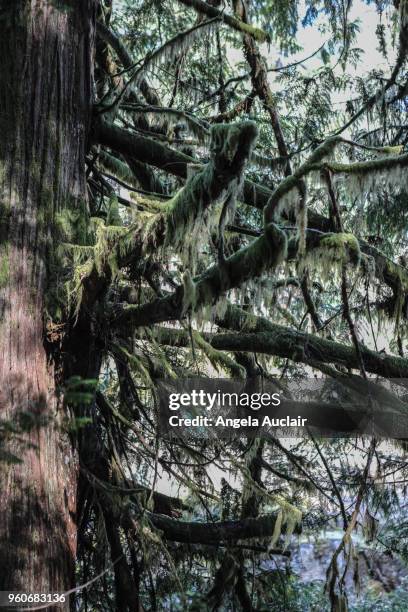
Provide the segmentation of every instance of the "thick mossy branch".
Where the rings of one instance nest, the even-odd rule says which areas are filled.
[[[214,265],[194,281],[194,308],[213,305],[226,291],[240,286],[250,279],[259,277],[267,270],[272,270],[286,258],[287,244],[286,234],[273,224],[269,224],[263,235],[253,241],[247,246],[237,251],[224,262],[222,266]],[[180,320],[185,314],[183,290],[182,285],[171,295],[141,306],[124,306],[116,316],[113,322],[120,325],[130,322],[135,326],[144,326],[168,320]]]
[[[211,18],[218,18],[232,28],[242,33],[250,34],[253,37],[260,42],[264,42],[268,40],[268,34],[259,28],[252,26],[234,17],[227,14],[208,4],[202,0],[179,0],[185,5],[194,9],[198,12],[206,15]]]
[[[342,366],[357,369],[359,368],[359,363],[356,357],[354,347],[350,347],[334,342],[299,332],[295,332],[284,327],[274,326],[273,334],[269,332],[230,334],[221,334],[214,339],[214,347],[218,348],[222,346],[224,350],[235,351],[252,351],[290,359],[295,362],[299,362],[307,364],[311,361],[319,361],[325,363],[335,363]],[[408,376],[408,360],[392,356],[383,356],[361,346],[365,367],[368,372],[388,378],[404,378]]]
[[[159,142],[140,134],[132,133],[104,120],[100,117],[96,117],[93,126],[92,137],[94,142],[105,146],[125,156],[129,156],[180,178],[187,178],[189,165],[198,164],[198,160],[182,152],[171,148]],[[261,210],[267,203],[272,193],[268,188],[247,179],[243,185],[244,198],[246,203]]]
[[[374,181],[377,175],[384,179],[387,173],[404,168],[408,165],[408,153],[402,155],[390,156],[362,162],[357,162],[349,164],[325,160],[333,151],[336,146],[344,140],[339,136],[328,139],[318,147],[311,155],[294,173],[282,181],[273,192],[267,205],[264,211],[265,224],[277,218],[283,209],[287,209],[287,199],[290,199],[291,193],[295,194],[299,180],[314,172],[320,172],[325,169],[330,171],[334,174],[343,174],[347,176],[359,177],[362,181],[366,176],[372,176]]]
[[[142,162],[181,178],[187,178],[189,164],[199,164],[197,159],[140,134],[134,133],[108,122],[99,116],[95,118],[92,133],[92,138],[95,143],[103,145],[125,156],[130,156]],[[262,210],[268,202],[273,192],[268,188],[247,179],[243,185],[244,200],[249,205]],[[324,220],[326,231],[330,226],[330,220]]]
[[[245,122],[238,124],[213,126],[211,130],[211,160],[205,165],[198,168],[187,181],[184,187],[179,190],[174,197],[165,203],[160,203],[158,209],[162,212],[146,224],[147,219],[143,220],[142,226],[143,232],[143,241],[138,240],[137,232],[141,229],[138,223],[127,233],[134,233],[134,243],[142,242],[145,249],[152,251],[164,244],[177,250],[184,246],[193,235],[196,239],[206,220],[206,214],[211,205],[228,197],[235,196],[241,184],[245,164],[250,157],[257,137],[257,128],[253,122]],[[126,248],[122,248],[122,253],[126,255]]]
[[[140,134],[134,133],[107,122],[100,117],[96,117],[94,121],[92,134],[94,142],[108,147],[115,151],[124,155],[128,155],[142,162],[153,166],[176,176],[183,178],[187,178],[187,168],[189,164],[198,162],[197,160],[179,151],[174,150],[159,142]]]
[[[216,304],[219,298],[229,290],[240,286],[247,281],[258,277],[267,271],[272,270],[288,257],[286,235],[276,225],[271,224],[266,227],[264,234],[254,240],[248,245],[237,251],[221,265],[214,265],[198,278],[194,279],[193,285],[189,291],[188,305],[192,310]],[[125,306],[117,319],[118,325],[127,320],[132,321],[133,325],[147,325],[168,320],[181,320],[187,311],[183,287],[179,287],[173,295],[163,298],[142,306]],[[326,256],[338,261],[350,261],[357,264],[359,260],[359,244],[352,234],[330,234],[313,236],[313,241],[308,247],[313,252],[322,251]]]
[[[348,263],[358,267],[361,261],[361,252],[359,243],[357,239],[353,234],[347,233],[330,233],[317,235],[309,234],[306,243],[306,251],[305,255],[298,263],[298,268],[299,272],[309,269],[318,271],[321,279],[328,280],[341,270],[343,265]],[[296,260],[297,256],[297,249],[291,240],[288,256]]]
[[[215,349],[219,351],[238,352],[255,352],[289,359],[293,361],[307,364],[324,363],[332,363],[349,368],[358,369],[359,364],[353,347],[319,337],[315,335],[297,331],[274,323],[263,317],[253,315],[236,306],[228,305],[224,316],[218,317],[216,321],[219,326],[225,329],[231,330],[235,333],[203,334],[204,339]],[[398,357],[375,352],[361,346],[362,353],[367,371],[386,378],[405,378],[408,374],[408,359]],[[190,343],[189,335],[185,330],[161,327],[154,332],[162,344],[177,347],[188,347]],[[380,395],[381,387],[376,387],[375,396],[386,404],[390,400]],[[394,397],[392,404],[395,408],[403,407]],[[364,383],[359,377],[356,390]],[[294,414],[295,416],[297,403],[293,401]],[[343,413],[339,414],[339,425],[341,421]],[[311,411],[317,407],[310,404]],[[348,381],[352,380],[347,376]],[[324,426],[328,425],[327,420]]]
[[[347,367],[358,369],[359,365],[354,347],[348,346],[310,334],[293,330],[271,323],[268,319],[252,315],[233,305],[227,307],[224,317],[216,321],[220,326],[241,333],[237,334],[222,334],[215,336],[212,345],[216,348],[232,351],[254,351],[286,358],[307,364],[312,362],[333,363]],[[404,378],[408,376],[408,359],[372,351],[361,345],[360,349],[364,360],[364,364],[367,372],[388,378]]]
[[[280,412],[292,418],[296,418],[300,415],[312,422],[315,426],[328,431],[340,433],[355,432],[356,424],[369,415],[394,418],[399,414],[408,415],[408,405],[397,396],[389,391],[383,386],[371,380],[365,380],[356,375],[344,374],[337,372],[337,379],[340,384],[351,393],[349,400],[340,402],[337,398],[331,401],[319,399],[304,401],[293,400],[282,395],[281,399]],[[184,330],[165,327],[160,327],[155,332],[161,343],[173,347],[190,347],[190,338],[188,333]],[[226,343],[231,344],[231,334],[220,335],[205,333],[203,335],[208,343],[218,345],[218,351],[223,344],[218,338],[225,337]],[[259,317],[253,317],[244,311],[236,310],[241,312],[243,317],[249,316],[251,326],[263,325],[264,321]],[[374,406],[368,407],[367,402],[367,396],[376,397],[376,402]],[[273,334],[276,328],[282,329],[284,328],[270,324],[271,329],[269,333]],[[315,361],[311,359],[310,364],[315,366]],[[241,332],[234,334],[238,338]],[[263,466],[268,470],[268,464]],[[257,337],[256,333],[252,335]]]
[[[208,544],[224,542],[232,542],[243,539],[256,538],[269,538],[274,534],[277,518],[276,514],[265,515],[257,518],[250,518],[234,521],[227,521],[207,523],[191,522],[181,521],[157,514],[147,513],[147,516],[153,526],[163,532],[165,539],[172,541],[194,544]],[[297,525],[293,530],[297,533],[301,533],[301,526]],[[286,532],[285,527],[281,531]]]
[[[250,121],[238,124],[213,126],[211,130],[211,161],[192,175],[186,184],[168,204],[169,209],[166,218],[166,243],[178,248],[189,239],[189,232],[197,236],[195,229],[201,230],[205,218],[205,214],[211,204],[229,197],[235,198],[239,189],[242,179],[244,167],[251,154],[257,135],[256,125]]]
[[[145,218],[140,228],[138,222],[132,230],[135,234],[134,244],[138,243],[138,230],[142,231],[142,251],[153,252],[163,245],[168,246],[178,251],[184,251],[189,244],[196,248],[198,241],[206,236],[205,227],[208,220],[208,212],[211,205],[230,197],[235,197],[241,183],[246,162],[250,158],[257,136],[257,130],[254,122],[245,122],[238,124],[213,126],[211,130],[211,159],[209,163],[198,168],[171,200],[160,205],[161,214],[147,222]],[[187,255],[191,261],[192,255],[189,248]]]

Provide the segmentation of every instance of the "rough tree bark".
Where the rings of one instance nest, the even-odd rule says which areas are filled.
[[[0,462],[0,590],[19,590],[41,592],[61,592],[72,586],[76,545],[76,529],[75,520],[77,461],[67,435],[61,429],[62,407],[57,397],[58,369],[47,353],[45,338],[45,316],[55,272],[53,268],[57,218],[69,209],[75,219],[86,214],[85,154],[92,99],[92,61],[94,30],[95,0],[0,0],[0,356],[0,416],[2,424],[30,422],[30,429],[25,427],[19,443],[14,435],[1,438],[3,460],[7,452],[20,458],[20,463]]]

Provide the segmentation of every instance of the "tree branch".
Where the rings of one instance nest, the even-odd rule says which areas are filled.
[[[93,137],[95,141],[125,155],[129,154],[139,160],[182,178],[186,178],[188,164],[197,163],[196,159],[139,134],[133,134],[112,124],[99,120],[94,125]],[[393,262],[379,250],[365,241],[360,240],[360,248],[363,253],[373,258],[375,265],[375,273],[378,279],[392,288],[394,292],[398,292],[402,278],[404,286],[408,286],[408,271],[400,265]],[[274,209],[282,196],[295,186],[294,174],[286,179],[273,191],[262,185],[245,179],[243,186],[243,196],[246,204],[262,210],[267,204]],[[393,164],[407,165],[408,159],[408,154],[346,165],[336,164],[336,169],[332,165],[328,165],[332,171],[353,173],[358,174],[360,170],[367,170],[366,163],[373,170],[385,169]],[[308,227],[325,232],[334,230],[331,219],[309,210],[308,215]],[[283,217],[292,220],[292,212],[283,212]],[[313,156],[308,160],[313,162]]]
[[[287,242],[285,234],[273,224],[270,224],[262,235],[247,246],[237,251],[233,255],[226,259],[221,267],[216,265],[210,268],[194,282],[193,299],[190,305],[193,308],[214,304],[221,295],[230,289],[238,287],[247,280],[260,276],[266,269],[273,269],[286,257]],[[150,303],[139,306],[129,305],[122,305],[121,309],[116,309],[116,315],[112,318],[111,323],[118,326],[130,323],[134,326],[150,325],[168,320],[180,320],[186,312],[183,307],[184,293],[183,287],[179,286],[174,293],[163,298],[159,298]]]
[[[317,361],[323,363],[332,363],[358,369],[360,364],[353,347],[346,345],[311,334],[287,328],[273,323],[263,317],[257,317],[233,305],[229,305],[223,318],[216,319],[217,324],[221,327],[230,329],[240,333],[210,334],[204,334],[205,339],[214,349],[235,352],[258,352],[290,359],[294,361],[309,364]],[[388,378],[408,378],[408,359],[376,352],[361,345],[361,350],[363,355],[367,371]],[[183,330],[166,328],[160,328],[160,342],[177,346],[188,346],[188,337],[183,335]]]
[[[223,11],[221,11],[201,0],[178,0],[183,4],[191,8],[193,8],[198,12],[206,15],[211,18],[218,18],[233,29],[242,33],[248,33],[255,37],[260,42],[264,42],[268,40],[268,36],[266,32],[256,27],[243,22],[241,20],[229,15]]]
[[[207,544],[233,542],[243,539],[258,538],[266,538],[273,535],[275,526],[276,518],[275,514],[266,515],[255,518],[250,518],[233,521],[223,521],[211,523],[188,522],[176,520],[160,514],[146,513],[148,518],[154,527],[162,531],[165,538],[172,541],[194,544]],[[294,532],[300,533],[302,528],[298,525]]]

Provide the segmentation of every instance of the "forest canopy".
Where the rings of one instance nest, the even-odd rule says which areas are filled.
[[[0,489],[0,590],[71,593],[71,611],[222,610],[325,611],[404,610],[408,604],[407,444],[397,425],[406,418],[408,367],[408,172],[408,0],[0,0]],[[254,394],[272,388],[294,411],[313,409],[328,437],[308,428],[300,436],[285,437],[263,432],[256,435],[170,437],[161,430],[160,384],[174,391],[182,381],[197,378],[226,380]],[[344,435],[341,409],[357,389],[363,411],[381,414],[392,405],[397,430],[392,437]],[[317,380],[325,392],[320,402],[291,396],[291,383],[305,385]]]

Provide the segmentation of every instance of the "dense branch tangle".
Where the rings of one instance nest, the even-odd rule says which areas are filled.
[[[297,259],[297,240],[304,240],[306,251],[305,264],[313,267],[316,257],[335,267],[346,264],[359,268],[366,274],[374,272],[379,282],[384,281],[391,287],[395,298],[399,291],[405,293],[408,286],[407,271],[391,261],[373,246],[349,233],[336,234],[336,223],[310,210],[308,225],[297,222],[298,231],[306,234],[295,237],[284,227],[297,217],[299,195],[306,198],[305,181],[328,172],[332,176],[338,175],[351,182],[355,191],[365,191],[366,185],[388,181],[393,172],[400,172],[408,163],[408,156],[392,148],[372,147],[372,153],[381,157],[354,163],[335,162],[343,147],[357,147],[339,136],[326,138],[293,172],[271,94],[265,83],[256,81],[260,74],[254,63],[254,84],[270,115],[280,155],[287,159],[285,177],[273,190],[243,179],[245,166],[250,161],[257,131],[251,123],[215,126],[211,133],[211,160],[203,164],[199,159],[163,145],[154,135],[122,128],[101,116],[94,121],[93,140],[109,150],[110,158],[101,156],[101,164],[136,188],[133,208],[145,207],[146,213],[135,213],[135,221],[124,228],[109,246],[119,269],[125,269],[136,260],[156,260],[160,265],[168,263],[168,258],[181,257],[184,274],[177,277],[180,284],[173,293],[167,285],[154,300],[135,304],[121,300],[112,311],[112,332],[125,342],[132,330],[149,327],[167,321],[183,321],[187,314],[194,317],[207,306],[212,307],[232,289],[241,287],[265,274],[277,274],[281,263]],[[165,345],[189,347],[193,341],[196,350],[210,357],[210,350],[231,353],[254,352],[283,357],[315,367],[333,363],[342,371],[345,367],[359,369],[354,347],[276,325],[267,319],[242,312],[231,306],[214,320],[218,327],[237,332],[195,337],[185,331],[161,328],[152,335],[143,333],[144,342],[152,347]],[[197,258],[197,249],[203,249],[215,238],[220,240],[214,220],[219,216],[223,207],[238,198],[263,212],[264,226],[258,238],[211,264],[211,258]],[[170,200],[137,196],[137,185],[124,164],[128,157],[187,181]],[[361,347],[367,372],[386,377],[405,377],[408,371],[407,360],[379,354]],[[154,518],[151,514],[152,525],[163,530],[165,537],[194,542],[194,528],[180,525],[175,520]],[[130,55],[101,27],[104,39],[111,43],[126,67],[131,67]],[[187,125],[200,138],[208,132],[205,122],[194,127],[190,118],[185,114]],[[153,111],[169,120],[172,116],[183,119],[179,113],[156,106]],[[113,269],[96,265],[100,284]],[[246,31],[247,53],[257,53],[256,46],[250,51],[254,32]],[[216,17],[203,3],[195,3],[194,7]],[[138,117],[143,111],[143,103],[133,107]],[[93,271],[82,278],[85,290]],[[229,369],[231,358],[226,355],[222,367]],[[132,106],[123,105],[124,113],[132,113]]]
[[[80,266],[79,274],[79,288],[77,280],[74,285],[74,291],[78,291],[76,310],[80,308],[82,298],[88,306],[90,298],[85,289],[90,286],[89,294],[98,295],[94,285],[104,286],[108,277],[127,265],[133,260],[142,257],[157,256],[157,251],[164,253],[167,248],[177,253],[183,252],[186,265],[193,270],[195,266],[194,259],[198,241],[205,239],[207,225],[211,226],[211,217],[215,213],[209,209],[216,204],[233,206],[241,184],[245,164],[251,154],[257,134],[256,126],[250,122],[239,125],[214,125],[211,130],[211,161],[203,167],[191,168],[192,175],[174,197],[164,202],[152,204],[154,211],[140,214],[141,219],[128,227],[120,228],[99,225],[96,234],[97,240],[92,258]]]
[[[346,368],[359,369],[359,361],[354,347],[275,324],[269,320],[229,306],[213,319],[219,330],[215,335],[204,332],[155,327],[159,322],[176,321],[182,324],[187,315],[211,320],[207,307],[213,308],[227,293],[265,275],[277,274],[284,261],[296,261],[298,254],[297,241],[304,240],[305,250],[303,266],[312,268],[319,258],[334,269],[349,265],[368,275],[374,271],[379,281],[385,281],[392,289],[394,297],[408,288],[407,273],[404,268],[390,261],[374,247],[350,233],[336,233],[336,224],[311,210],[308,226],[296,219],[299,197],[306,197],[306,183],[311,178],[329,173],[351,182],[355,191],[363,191],[374,180],[387,182],[391,173],[400,172],[408,163],[408,156],[390,148],[373,147],[373,153],[380,158],[354,163],[335,162],[343,147],[358,146],[337,136],[325,139],[293,172],[269,90],[263,92],[266,107],[271,116],[280,155],[287,160],[285,178],[272,190],[243,179],[245,167],[250,161],[257,133],[253,124],[218,125],[211,129],[211,159],[207,163],[161,144],[154,136],[120,127],[102,117],[94,120],[93,141],[109,150],[110,158],[101,156],[101,164],[136,188],[133,197],[134,219],[109,246],[119,269],[125,270],[137,260],[158,262],[158,280],[161,276],[160,267],[181,257],[183,275],[174,275],[180,284],[174,291],[167,284],[154,299],[131,304],[122,299],[114,304],[110,321],[113,337],[129,347],[120,354],[132,364],[132,341],[128,340],[135,330],[144,328],[141,334],[134,333],[133,341],[139,339],[154,352],[160,347],[161,366],[154,365],[148,382],[161,371],[174,376],[164,347],[183,347],[201,353],[223,371],[239,372],[231,356],[252,352],[283,358],[324,370],[325,364],[335,364],[339,377]],[[264,226],[259,230],[259,236],[244,246],[233,247],[227,257],[213,255],[217,262],[211,264],[211,241],[224,238],[217,231],[217,220],[227,206],[234,210],[234,201],[241,198],[248,204],[263,211]],[[186,523],[154,513],[146,515],[149,526],[160,531],[166,540],[193,543],[229,542],[236,537],[250,537],[244,522],[254,520],[255,530],[265,519],[244,519],[242,524],[204,524]],[[187,181],[170,199],[137,196],[137,183],[123,164],[129,157]],[[405,359],[379,354],[362,346],[361,352],[367,372],[385,377],[405,377],[408,372],[408,363]],[[336,417],[344,424],[345,415],[338,417],[334,407],[321,405],[323,424],[335,426]],[[196,136],[208,133],[205,125],[194,127],[187,114],[185,120]],[[272,516],[265,531],[253,531],[254,535],[271,535],[275,528]],[[113,269],[96,265],[100,283]],[[294,235],[285,227],[293,220],[297,221],[298,235]],[[131,519],[127,515],[122,524],[125,530],[135,529]],[[162,109],[167,121],[172,115],[171,109]],[[81,280],[86,289],[92,271]],[[132,113],[132,105],[123,105],[123,111]],[[143,112],[143,104],[133,108],[139,114]],[[248,48],[253,34],[246,33]],[[149,357],[143,367],[152,369]],[[205,257],[197,257],[197,250],[205,252]],[[145,280],[154,288],[146,273]],[[153,112],[160,114],[159,105]]]

